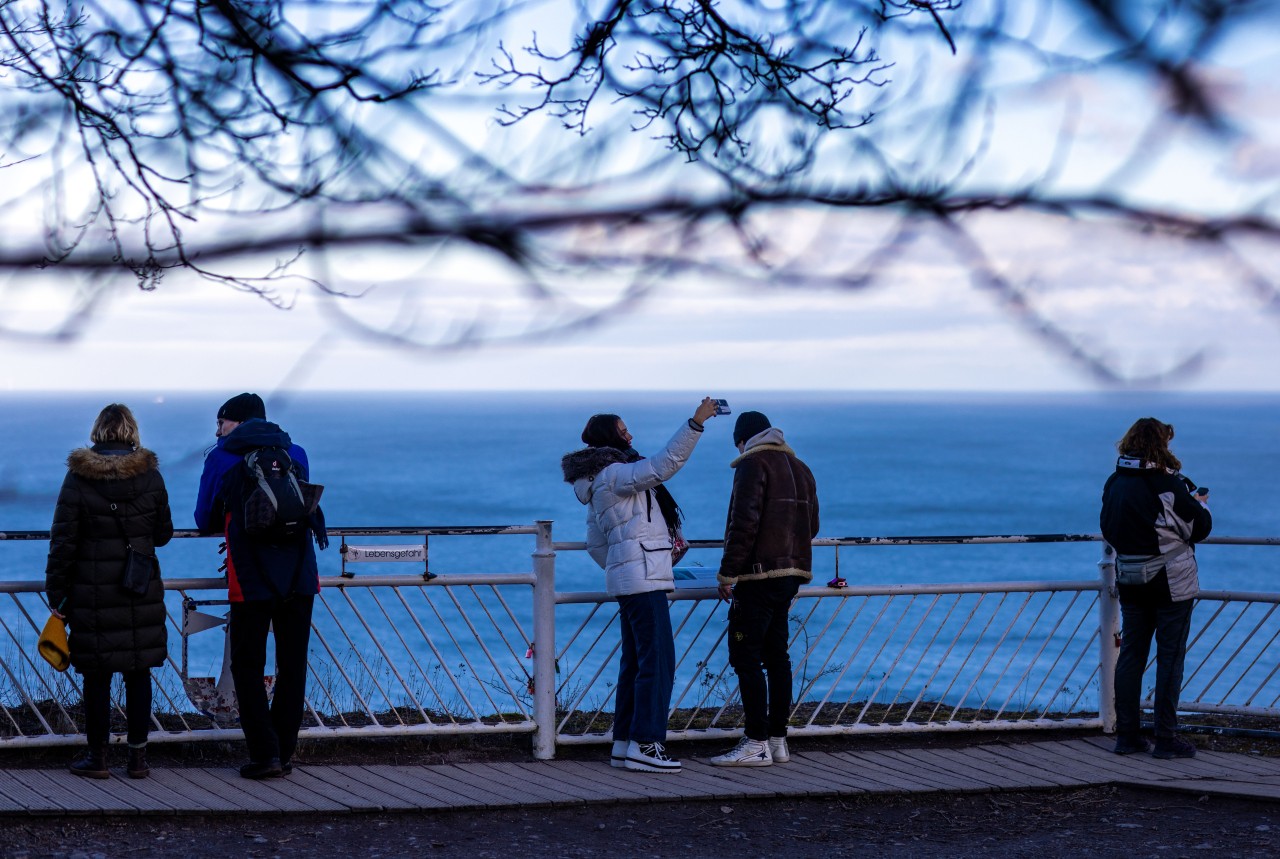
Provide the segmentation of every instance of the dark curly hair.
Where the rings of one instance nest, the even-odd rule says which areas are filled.
[[[1117,449],[1121,455],[1142,459],[1146,462],[1151,462],[1175,472],[1179,471],[1182,466],[1181,462],[1169,449],[1169,444],[1175,436],[1174,427],[1151,417],[1145,417],[1136,421],[1117,444]]]

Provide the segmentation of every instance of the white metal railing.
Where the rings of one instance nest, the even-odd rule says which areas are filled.
[[[552,758],[556,745],[608,740],[618,644],[616,604],[603,593],[556,589],[556,556],[583,549],[582,543],[554,543],[549,521],[527,527],[334,529],[346,545],[359,538],[420,538],[413,575],[344,575],[324,577],[313,623],[304,737],[532,732],[536,757]],[[1115,726],[1111,691],[1119,625],[1110,558],[1105,552],[1098,576],[1079,580],[803,587],[791,613],[795,691],[790,730],[799,734]],[[1202,592],[1194,617],[1181,705],[1184,711],[1280,716],[1280,667],[1266,655],[1280,637],[1280,594]],[[153,741],[238,738],[224,658],[225,583],[219,578],[168,578],[170,659],[152,674],[156,690]],[[78,674],[56,674],[35,655],[35,639],[48,611],[39,582],[0,582],[0,746],[82,743]],[[671,599],[678,664],[670,724],[671,739],[736,735],[742,725],[736,679],[727,663],[724,610],[711,586],[677,590]],[[508,573],[432,574],[426,557],[429,539],[481,536],[533,535],[532,569]],[[1095,534],[818,539],[814,545],[835,555],[852,547],[1097,542]],[[1217,538],[1206,542],[1239,545],[1278,545],[1279,538]],[[0,539],[48,540],[43,532],[9,532]],[[694,541],[694,548],[718,548],[719,541]]]

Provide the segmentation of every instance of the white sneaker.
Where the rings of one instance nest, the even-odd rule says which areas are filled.
[[[680,761],[669,758],[662,743],[658,742],[648,743],[638,743],[632,740],[628,745],[624,764],[625,768],[632,771],[666,773],[679,773],[681,769]]]
[[[770,737],[767,742],[771,759],[775,763],[786,763],[790,761],[790,757],[786,737]]]
[[[618,768],[625,768],[625,764],[626,760],[629,741],[625,740],[616,740],[612,743],[610,763],[611,767]]]
[[[709,762],[715,766],[731,766],[754,767],[770,766],[773,762],[770,752],[769,744],[763,741],[756,741],[744,736],[733,749],[721,755],[711,758]]]

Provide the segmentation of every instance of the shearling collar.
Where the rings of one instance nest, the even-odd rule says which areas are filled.
[[[774,444],[759,444],[750,448],[731,461],[730,467],[734,468],[745,459],[757,453],[765,451],[778,451],[793,457],[797,457],[793,450],[786,443],[778,443]]]
[[[158,458],[151,450],[142,448],[122,454],[115,455],[99,453],[90,448],[80,448],[71,452],[67,460],[68,470],[80,477],[96,480],[118,480],[137,476],[158,468]]]
[[[590,447],[564,455],[561,462],[564,481],[571,484],[582,478],[592,478],[610,464],[627,462],[627,456],[620,450],[608,447],[594,448]]]

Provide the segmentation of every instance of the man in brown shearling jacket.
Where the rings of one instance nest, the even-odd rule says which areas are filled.
[[[742,454],[731,463],[735,474],[727,521],[724,552],[718,576],[720,597],[731,601],[729,612],[729,661],[738,676],[744,712],[744,737],[733,750],[710,760],[716,766],[766,766],[789,761],[786,739],[792,692],[792,672],[788,649],[788,611],[800,585],[812,579],[811,542],[820,527],[814,476],[762,413],[750,411],[740,414],[732,438]]]

